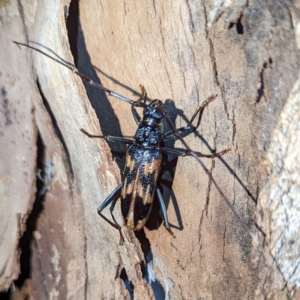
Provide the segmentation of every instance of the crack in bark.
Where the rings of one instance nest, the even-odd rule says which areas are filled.
[[[223,236],[223,244],[222,253],[222,257],[223,261],[225,260],[225,256],[226,240],[226,234],[227,230],[226,223],[226,218],[225,221]]]
[[[228,120],[231,122],[233,130],[232,135],[232,143],[234,143],[236,132],[236,125],[234,111],[234,107],[232,111],[233,118],[230,118],[229,111],[228,111],[226,95],[225,90],[224,84],[222,84],[221,86],[220,84],[221,94],[221,98],[223,102],[224,106],[224,109]]]
[[[66,156],[69,168],[70,168],[71,173],[71,177],[74,178],[74,174],[69,151],[65,141],[58,125],[54,114],[52,111],[50,106],[47,100],[44,95],[38,78],[37,78],[36,82],[38,90],[39,90],[46,112],[47,111],[50,118],[52,122],[53,130],[54,134],[55,133],[59,140],[61,144],[63,150]]]
[[[289,9],[289,5],[285,2],[287,1],[283,1],[283,3],[288,12],[288,14],[290,21],[290,25],[292,29],[296,29],[295,28],[293,20],[293,15],[290,8]]]
[[[28,31],[25,21],[24,11],[23,6],[21,0],[18,0],[18,8],[20,16],[22,20],[23,27],[26,38],[26,41],[28,41]]]
[[[201,234],[202,229],[202,225],[204,217],[205,207],[204,207],[203,211],[202,209],[200,220],[198,232],[199,232],[198,239],[198,243],[200,246],[200,251],[201,249],[201,244],[202,232]]]
[[[267,67],[267,63],[264,63],[260,73],[259,72],[260,82],[260,86],[257,91],[257,95],[258,93],[256,100],[256,104],[257,102],[258,104],[264,95],[264,71]]]
[[[207,29],[206,30],[206,36],[208,40],[210,51],[210,57],[213,69],[213,71],[214,79],[218,87],[219,86],[220,88],[220,84],[218,76],[217,66],[214,47],[212,40],[209,36],[209,33]]]
[[[31,279],[31,274],[30,272],[31,268],[33,245],[34,245],[37,252],[39,268],[38,269],[39,273],[42,273],[41,278],[45,278],[44,274],[42,270],[41,260],[41,256],[36,238],[35,239],[34,233],[37,228],[37,222],[40,216],[44,210],[43,204],[44,198],[45,193],[40,193],[44,186],[44,182],[40,181],[36,176],[36,189],[35,200],[32,206],[31,211],[26,221],[26,228],[23,234],[19,239],[19,247],[21,251],[20,262],[20,273],[19,278],[16,279],[15,283],[20,289],[27,284],[24,282],[28,279]],[[44,146],[40,135],[38,132],[36,141],[37,147],[37,157],[36,155],[37,163],[37,168],[43,168],[44,164],[45,147]],[[41,281],[44,292],[44,294],[50,296],[46,285],[46,279],[41,280]]]
[[[38,260],[37,260],[39,265],[38,270],[38,271],[41,275],[42,280],[40,281],[42,285],[44,292],[44,296],[46,296],[46,299],[50,299],[50,297],[47,285],[46,283],[47,281],[43,271],[41,260],[41,252],[39,250],[38,244],[36,240],[36,239],[33,240],[35,241],[34,243],[36,247]]]
[[[210,36],[208,27],[207,26],[208,21],[207,18],[207,13],[206,8],[203,2],[202,3],[204,12],[205,20],[205,28],[206,38],[208,41],[210,53],[209,55],[210,57],[213,69],[213,73],[215,82],[217,85],[218,86],[220,86],[220,83],[218,77],[217,67],[215,54],[214,47],[212,40]]]
[[[208,216],[208,208],[210,200],[210,194],[212,183],[211,177],[210,179],[209,177],[208,185],[206,193],[206,201],[205,206],[206,216]],[[212,159],[212,164],[210,170],[211,175],[215,165],[215,161],[213,160]]]
[[[189,14],[189,18],[192,29],[193,32],[195,27],[195,26],[192,16],[192,10],[189,4],[188,0],[185,1],[188,9]]]

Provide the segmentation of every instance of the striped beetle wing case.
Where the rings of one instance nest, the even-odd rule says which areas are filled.
[[[124,184],[121,193],[121,206],[123,217],[128,228],[132,230],[140,230],[145,224],[148,218],[152,208],[153,200],[155,194],[157,181],[158,176],[162,159],[161,151],[157,149],[153,150],[148,149],[146,150],[135,144],[129,146],[126,156],[126,164],[124,172]]]

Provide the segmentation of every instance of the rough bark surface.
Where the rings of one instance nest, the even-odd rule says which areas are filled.
[[[281,228],[273,222],[272,193],[280,177],[276,172],[264,177],[266,166],[277,164],[269,155],[275,149],[276,137],[283,135],[287,144],[298,131],[298,102],[299,40],[298,29],[300,3],[296,1],[118,1],[114,0],[84,1],[40,1],[21,0],[0,3],[1,49],[0,187],[1,202],[0,289],[9,291],[16,298],[53,299],[286,299],[297,296],[299,248],[297,243],[298,223],[294,227],[294,236],[283,240],[295,269],[284,270],[283,253],[278,251],[276,233],[283,237],[287,223]],[[19,49],[11,40],[28,43],[66,62],[74,63],[81,72],[114,91],[133,99],[139,98],[139,83],[146,87],[149,98],[166,101],[166,107],[177,128],[185,125],[198,105],[214,93],[219,95],[205,110],[198,130],[185,138],[191,149],[205,153],[231,148],[230,152],[220,159],[203,159],[218,185],[234,206],[237,212],[254,232],[253,220],[256,204],[263,189],[257,217],[258,224],[266,235],[257,232],[258,243],[251,254],[252,240],[248,233],[238,221],[200,165],[193,157],[166,158],[161,172],[160,185],[176,239],[172,238],[164,228],[157,203],[145,229],[135,235],[124,227],[125,243],[120,246],[118,232],[98,216],[96,209],[121,181],[125,148],[87,137],[78,130],[82,127],[96,134],[119,136],[133,136],[136,128],[129,105],[106,95],[101,91],[86,85],[70,71],[38,53],[25,48]],[[291,147],[284,152],[286,156],[295,155],[287,174],[297,177],[297,156]],[[288,135],[283,125],[292,113],[296,117]],[[117,221],[122,224],[119,203],[114,210]],[[168,147],[182,147],[181,142],[169,142]],[[298,179],[292,180],[294,189],[299,189]],[[296,202],[299,192],[291,195],[291,202]],[[42,180],[36,176],[37,169],[41,169]],[[297,219],[296,209],[290,220]],[[109,207],[104,214],[110,218]]]

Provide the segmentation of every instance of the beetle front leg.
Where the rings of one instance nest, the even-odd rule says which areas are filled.
[[[124,241],[124,238],[121,231],[121,226],[117,224],[113,215],[111,211],[111,214],[113,219],[115,223],[114,223],[111,221],[101,213],[104,209],[108,205],[112,202],[114,202],[120,197],[121,189],[123,186],[123,181],[122,183],[118,185],[116,189],[110,194],[98,208],[97,210],[99,215],[100,216],[112,226],[118,230],[120,235],[120,245],[122,245]]]
[[[145,104],[146,104],[147,97],[147,93],[145,87],[142,85],[140,85],[141,90],[142,92],[141,97],[135,102],[141,102]],[[131,111],[135,121],[137,125],[139,125],[141,121],[141,118],[135,108],[133,104],[131,107]]]

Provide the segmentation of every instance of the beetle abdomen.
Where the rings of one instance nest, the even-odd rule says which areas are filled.
[[[124,184],[121,193],[121,208],[127,227],[132,230],[140,230],[146,222],[151,211],[154,196],[156,189],[156,184],[162,158],[161,150],[155,149],[145,149],[137,145],[134,144],[130,145],[126,154],[126,163],[124,173]]]

